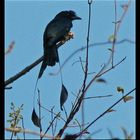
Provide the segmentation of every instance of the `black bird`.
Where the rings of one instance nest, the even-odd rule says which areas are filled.
[[[75,12],[71,10],[69,11],[63,11],[57,14],[53,20],[47,25],[43,36],[43,40],[44,56],[43,60],[38,77],[38,79],[41,78],[42,75],[47,66],[53,66],[57,63],[55,62],[59,62],[58,51],[56,45],[59,42],[65,38],[65,37],[68,33],[72,27],[73,26],[72,21],[75,20],[80,20],[81,18],[77,16]]]

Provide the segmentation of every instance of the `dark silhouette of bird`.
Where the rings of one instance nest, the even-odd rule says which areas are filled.
[[[50,21],[48,25],[46,27],[43,37],[43,41],[44,55],[43,60],[38,77],[38,79],[41,78],[42,75],[47,66],[54,66],[58,61],[59,63],[59,59],[57,47],[57,43],[65,39],[65,36],[69,33],[71,28],[72,28],[73,24],[72,23],[73,20],[80,20],[81,18],[77,16],[75,12],[71,10],[69,11],[63,11],[57,14],[52,21]]]

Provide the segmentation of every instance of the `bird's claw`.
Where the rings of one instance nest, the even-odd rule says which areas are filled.
[[[74,33],[72,32],[68,32],[67,36],[65,37],[68,37],[68,41],[69,40],[74,38]]]
[[[67,41],[74,38],[74,33],[70,32],[68,32],[68,34],[63,38],[65,39],[61,40],[62,45],[63,44]]]

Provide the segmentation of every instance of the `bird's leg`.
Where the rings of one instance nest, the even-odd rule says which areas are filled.
[[[74,38],[74,33],[72,32],[68,32],[68,33],[65,37],[66,41]]]
[[[64,36],[63,40],[61,40],[62,45],[63,44],[67,41],[71,39],[73,39],[74,33],[70,32],[68,32],[68,34]]]

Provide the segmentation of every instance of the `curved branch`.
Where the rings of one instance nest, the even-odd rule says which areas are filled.
[[[126,94],[118,100],[112,105],[107,109],[100,115],[94,120],[83,130],[82,129],[83,133],[85,131],[91,126],[98,120],[102,117],[110,110],[120,102],[126,97],[130,94],[136,90],[136,88],[133,89]],[[81,133],[82,133],[82,132],[81,131]]]
[[[55,75],[59,74],[59,73],[68,61],[74,56],[78,53],[85,50],[86,48],[86,46],[82,46],[82,47],[76,50],[71,54],[67,57],[61,66],[61,68],[55,73],[50,73],[50,75]],[[109,41],[105,41],[103,42],[99,42],[90,44],[89,47],[90,48],[97,46],[100,46],[112,44],[113,43]],[[117,44],[115,45],[117,45],[127,42],[133,44],[135,44],[135,42],[131,40],[127,39],[123,39],[119,41],[114,42]]]
[[[17,74],[5,81],[5,86],[6,86],[10,84],[21,77],[22,76],[28,72],[37,65],[43,60],[43,56],[41,57],[33,63],[25,68]]]
[[[25,68],[17,74],[5,81],[5,87],[13,82],[28,72],[33,68],[39,64],[43,59],[44,56],[42,56],[30,65]],[[66,38],[66,39],[58,43],[56,46],[58,48],[63,45],[66,41],[70,40],[72,38]]]
[[[43,56],[42,56],[34,62],[33,63],[22,70],[17,74],[13,76],[7,80],[5,82],[5,87],[10,84],[12,83],[21,77],[28,72],[33,68],[39,64],[43,59]],[[53,75],[57,74],[55,75],[57,75],[67,62],[76,54],[81,51],[85,50],[87,48],[84,46],[82,47],[79,49],[78,49],[75,51],[70,55],[69,56],[64,62],[61,67],[58,71],[58,72]],[[96,46],[107,45],[107,44],[111,44],[111,42],[107,41],[103,42],[99,42],[92,44],[89,45],[89,48]],[[126,42],[134,44],[135,42],[128,39],[123,39],[121,40],[116,42],[116,44],[121,44]],[[63,44],[61,43],[62,44],[58,44],[58,48]]]

